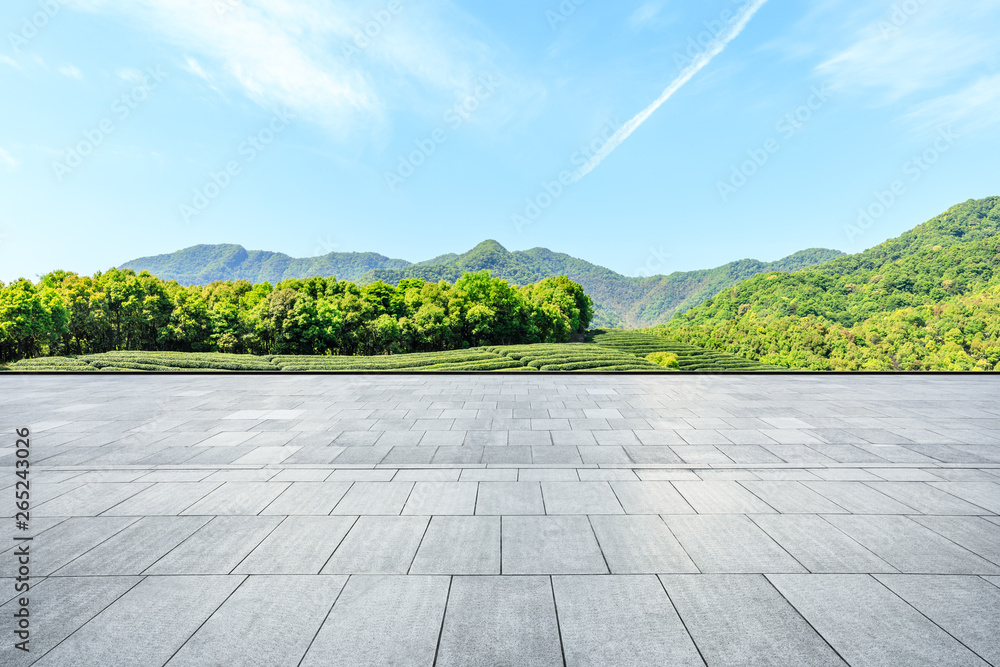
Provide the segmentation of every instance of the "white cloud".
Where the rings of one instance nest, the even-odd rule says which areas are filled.
[[[198,61],[190,56],[185,56],[185,70],[206,81],[209,81],[211,77],[207,74]]]
[[[440,109],[442,92],[446,98],[473,87],[475,79],[489,69],[490,49],[464,32],[446,29],[445,20],[464,22],[465,17],[445,3],[422,5],[399,0],[400,12],[388,13],[386,0],[105,0],[75,0],[78,8],[127,14],[187,53],[184,69],[219,87],[236,87],[259,105],[274,110],[283,110],[341,132],[380,123],[388,107],[420,108],[428,96],[437,98],[429,107]],[[407,96],[416,102],[395,99]]]
[[[630,26],[634,29],[640,28],[659,14],[663,6],[662,0],[651,0],[638,7],[630,16],[628,20]]]
[[[0,164],[4,164],[8,171],[16,171],[21,164],[19,160],[15,158],[8,152],[1,147],[0,148]]]
[[[0,54],[0,63],[4,64],[16,69],[22,69],[21,65],[17,61],[10,57],[5,55]]]
[[[123,68],[116,73],[119,79],[127,83],[139,85],[144,82],[147,75],[139,69],[133,68]]]
[[[83,75],[81,71],[74,65],[65,65],[58,68],[59,73],[65,76],[76,79],[83,82]]]
[[[969,131],[979,130],[1000,122],[1000,72],[989,76],[985,76],[956,92],[940,96],[919,104],[908,114],[909,118],[915,121],[923,128],[944,123],[959,123],[964,130]]]
[[[1000,22],[1000,5],[993,0],[968,0],[962,3],[937,3],[926,0],[915,0],[911,3],[896,2],[860,30],[851,44],[823,62],[815,70],[826,79],[831,90],[864,93],[880,104],[902,103],[908,105],[914,117],[937,113],[941,116],[937,122],[947,122],[949,114],[971,115],[969,109],[948,106],[966,101],[974,104],[976,113],[996,114],[987,104],[978,104],[979,100],[990,99],[990,91],[983,89],[981,82],[994,81],[1000,50],[1000,40],[996,40],[996,30]]]

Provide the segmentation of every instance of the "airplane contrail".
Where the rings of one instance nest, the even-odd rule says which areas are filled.
[[[703,68],[733,40],[739,35],[752,17],[767,0],[753,0],[742,7],[725,30],[719,33],[694,59],[664,91],[659,98],[617,130],[595,155],[573,173],[572,182],[578,181],[595,168],[678,90]]]

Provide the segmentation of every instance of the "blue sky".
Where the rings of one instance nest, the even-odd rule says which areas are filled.
[[[855,252],[879,243],[966,199],[1000,194],[1000,5],[994,0],[802,1],[512,0],[502,3],[430,0],[5,0],[0,11],[0,281],[62,269],[86,273],[199,243],[234,243],[306,257],[336,251],[374,251],[415,262],[494,238],[512,250],[544,246],[633,275],[713,267],[745,256],[771,261],[802,248],[822,246]]]

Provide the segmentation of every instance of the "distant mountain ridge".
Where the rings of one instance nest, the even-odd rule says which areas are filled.
[[[161,278],[187,285],[229,280],[276,283],[287,279],[317,276],[331,276],[364,284],[380,280],[394,285],[406,278],[453,282],[466,272],[489,270],[493,276],[518,284],[529,284],[550,276],[564,275],[581,284],[594,301],[596,312],[594,326],[646,327],[665,322],[673,315],[703,303],[722,290],[761,273],[793,271],[825,262],[843,255],[840,251],[827,249],[807,249],[771,263],[743,259],[711,269],[640,278],[627,277],[608,269],[565,254],[542,248],[510,252],[496,241],[486,240],[464,254],[445,254],[424,262],[412,263],[374,253],[330,253],[319,257],[295,258],[278,252],[249,251],[239,245],[197,245],[169,254],[138,258],[122,264],[119,268],[148,271]]]

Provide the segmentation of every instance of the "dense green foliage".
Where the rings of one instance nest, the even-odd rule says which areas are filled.
[[[818,266],[788,274],[773,273],[757,276],[722,292],[701,305],[675,317],[659,333],[681,340],[787,367],[817,369],[927,370],[1000,369],[1000,217],[1000,196],[965,202],[904,234],[859,254],[841,257]]]
[[[183,284],[205,284],[215,280],[234,279],[275,283],[285,279],[335,275],[364,284],[380,281],[394,285],[409,279],[437,282],[443,280],[453,283],[466,273],[488,270],[492,276],[520,285],[538,282],[546,277],[565,276],[581,285],[595,301],[595,323],[601,326],[649,326],[666,321],[672,315],[703,302],[724,288],[763,272],[790,271],[824,262],[840,255],[840,251],[821,249],[805,250],[775,262],[765,263],[748,259],[730,263],[715,269],[633,278],[564,254],[541,248],[511,252],[495,241],[485,241],[464,254],[448,254],[414,264],[369,253],[332,253],[318,258],[292,259],[286,255],[245,250],[238,245],[196,246],[172,254],[133,260],[123,267],[149,271],[163,279],[173,279]]]
[[[37,285],[24,279],[0,288],[0,362],[44,355],[88,355],[112,351],[159,351],[310,355],[368,355],[467,348],[485,345],[569,341],[573,334],[585,331],[593,315],[592,304],[580,286],[563,277],[553,277],[518,288],[485,272],[465,274],[452,285],[410,279],[393,286],[378,282],[362,286],[332,278],[293,279],[277,283],[217,282],[204,286],[184,286],[130,270],[112,270],[89,277],[63,272],[48,273]]]

